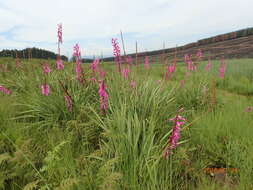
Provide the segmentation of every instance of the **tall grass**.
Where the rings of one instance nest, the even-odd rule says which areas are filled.
[[[14,190],[19,189],[107,189],[198,189],[228,189],[232,187],[238,189],[252,189],[252,161],[251,157],[253,153],[252,132],[252,112],[245,112],[245,107],[253,105],[249,82],[247,89],[244,80],[251,81],[251,60],[232,60],[223,80],[217,78],[218,74],[217,69],[219,64],[215,62],[211,72],[207,72],[203,69],[206,63],[200,63],[199,71],[191,74],[187,79],[184,86],[180,86],[180,80],[185,78],[184,74],[186,70],[184,64],[179,63],[175,74],[171,80],[164,81],[165,65],[150,65],[150,69],[145,69],[144,65],[132,66],[128,80],[116,72],[114,65],[105,63],[100,66],[107,71],[105,82],[109,96],[109,107],[106,114],[101,112],[98,90],[98,84],[88,80],[92,75],[88,65],[83,65],[86,82],[82,85],[76,80],[73,63],[66,63],[63,71],[54,70],[49,75],[47,80],[51,88],[51,93],[48,97],[41,94],[40,86],[44,80],[43,71],[40,64],[41,60],[22,61],[23,68],[17,70],[13,59],[2,59],[0,64],[7,64],[8,72],[0,72],[0,83],[13,91],[12,95],[0,94],[0,189]],[[177,114],[177,110],[182,107],[186,110],[182,113],[187,119],[187,124],[182,130],[180,145],[167,160],[162,155],[171,134],[173,124],[168,120]],[[228,173],[225,181],[217,182],[203,172],[205,167],[214,167],[237,168],[240,173],[232,174]],[[60,80],[73,99],[73,110],[69,112],[64,97],[64,90],[59,82]],[[237,62],[245,64],[246,69],[237,70]],[[133,79],[136,83],[136,88],[130,85]],[[50,66],[54,68],[54,62],[50,61]],[[244,96],[239,94],[248,94]]]

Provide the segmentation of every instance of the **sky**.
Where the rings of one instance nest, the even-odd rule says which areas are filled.
[[[37,47],[57,52],[57,24],[62,22],[63,28],[63,43],[61,46],[61,53],[67,56],[72,56],[73,51],[73,47],[77,42],[81,47],[82,56],[112,56],[111,38],[118,38],[120,43],[120,30],[122,30],[127,53],[131,53],[135,52],[135,42],[138,41],[138,51],[148,51],[162,49],[164,43],[166,48],[173,47],[196,41],[200,39],[253,26],[253,0],[145,0],[50,0],[0,0],[0,50],[5,49],[23,49],[29,47]]]

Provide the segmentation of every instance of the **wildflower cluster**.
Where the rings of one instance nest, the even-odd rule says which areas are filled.
[[[0,86],[0,91],[4,93],[5,94],[9,94],[7,95],[11,94],[11,90],[8,89],[1,85]]]
[[[165,150],[164,156],[167,160],[168,158],[172,153],[172,150],[176,148],[178,145],[179,140],[180,138],[181,126],[185,124],[186,119],[179,115],[177,115],[173,118],[169,120],[174,122],[173,130],[172,128],[172,134],[169,139],[168,144],[168,145]]]
[[[102,113],[106,113],[106,112],[108,109],[108,99],[109,97],[107,92],[106,89],[107,88],[104,81],[105,80],[101,81],[100,80],[99,88],[100,104],[100,108]]]
[[[74,47],[74,51],[73,56],[74,56],[76,61],[76,65],[75,69],[76,75],[77,80],[81,83],[83,83],[83,70],[81,66],[81,53],[80,48],[78,44],[77,43]]]
[[[118,71],[121,72],[121,61],[122,63],[121,54],[120,47],[118,43],[116,38],[112,38],[113,54],[115,57],[115,61],[117,65]]]

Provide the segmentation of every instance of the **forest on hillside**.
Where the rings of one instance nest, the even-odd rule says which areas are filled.
[[[58,55],[53,52],[46,50],[38,48],[32,47],[34,48],[28,48],[21,50],[16,50],[18,49],[11,50],[5,49],[1,51],[0,52],[0,57],[9,57],[25,59],[37,58],[40,59],[56,59],[57,56]],[[65,56],[63,55],[61,56],[62,60],[68,61],[67,60],[69,59]]]

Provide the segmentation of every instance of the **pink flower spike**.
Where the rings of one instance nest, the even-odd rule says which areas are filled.
[[[75,67],[76,72],[76,76],[77,80],[81,83],[83,83],[83,77],[82,79],[83,75],[83,70],[81,66],[81,64],[76,64],[76,69]]]
[[[180,121],[178,120],[186,121],[186,119],[179,115],[178,115],[175,117],[170,119],[170,121]]]
[[[203,58],[203,54],[201,50],[202,49],[198,49],[196,56],[198,60],[201,60]]]
[[[219,74],[220,78],[224,78],[225,76],[226,68],[227,66],[224,60],[222,58],[221,63],[219,70]]]
[[[127,56],[126,58],[126,62],[131,65],[133,62],[133,60],[131,56]]]
[[[191,58],[191,55],[186,54],[185,57],[185,62],[187,66],[188,71],[195,71],[197,68],[195,64],[193,62]]]
[[[81,53],[80,48],[78,44],[77,43],[74,47],[74,51],[73,56],[75,57],[76,65],[75,69],[76,75],[77,80],[81,83],[83,83],[84,80],[83,75],[83,70],[81,66],[82,61],[81,60]]]
[[[97,59],[99,58],[95,59],[91,65],[91,68],[93,72],[97,72],[98,70],[99,63],[99,59]]]
[[[64,69],[64,65],[63,62],[60,57],[59,57],[56,62],[57,70],[63,70]]]
[[[186,119],[179,115],[174,116],[176,117],[170,119],[170,121],[174,121],[174,125],[172,130],[172,134],[169,139],[168,144],[168,146],[166,147],[164,155],[165,159],[169,159],[167,158],[172,154],[172,150],[176,148],[178,145],[179,140],[180,138],[181,126],[185,124]],[[178,112],[182,112],[181,110]]]
[[[79,59],[81,58],[81,52],[80,48],[78,44],[77,43],[74,47],[74,51],[73,56]],[[79,61],[79,60],[78,59],[78,61]]]
[[[72,112],[73,108],[73,103],[72,98],[68,95],[66,95],[64,96],[67,107],[69,112]]]
[[[166,77],[166,79],[167,81],[170,75],[170,79],[172,79],[173,74],[176,70],[176,64],[172,64],[167,66]]]
[[[4,93],[5,94],[10,95],[12,93],[11,90],[8,89],[1,85],[0,86],[0,91]]]
[[[108,98],[109,98],[108,94],[106,90],[106,86],[104,81],[102,81],[101,83],[100,81],[99,88],[100,104],[100,108],[102,113],[106,113],[106,112],[108,109]]]
[[[129,68],[125,68],[122,70],[122,74],[125,79],[128,79],[130,71],[130,69]]]
[[[186,65],[187,63],[190,59],[190,56],[187,54],[185,54],[184,58]]]
[[[99,75],[101,79],[104,79],[106,75],[106,72],[102,70],[99,70]]]
[[[121,72],[121,64],[122,60],[121,55],[120,47],[117,41],[117,38],[112,38],[113,53],[115,57],[115,63],[116,61],[118,71]]]
[[[58,43],[62,43],[62,24],[58,24],[57,36],[58,38]]]
[[[51,71],[49,64],[44,64],[43,67],[44,74],[49,74]]]
[[[50,93],[50,86],[48,84],[45,84],[41,85],[42,94],[46,96],[48,96]]]
[[[209,58],[208,63],[205,68],[206,71],[210,71],[212,67],[212,63],[210,59]]]
[[[145,56],[145,60],[144,65],[146,69],[149,69],[149,57],[147,56]]]

